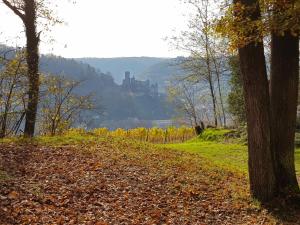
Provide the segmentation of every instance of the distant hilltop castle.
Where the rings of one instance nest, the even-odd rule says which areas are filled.
[[[127,91],[138,94],[144,94],[149,95],[154,97],[158,96],[158,85],[157,83],[153,84],[150,85],[150,81],[148,80],[144,81],[136,80],[134,76],[132,77],[130,77],[130,73],[131,72],[127,71],[125,73],[125,79],[124,79],[122,84],[122,88]]]

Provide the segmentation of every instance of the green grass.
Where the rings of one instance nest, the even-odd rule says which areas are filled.
[[[208,141],[193,141],[195,142],[190,142],[179,144],[168,144],[163,146],[173,149],[199,154],[200,156],[208,159],[219,166],[228,169],[238,171],[245,173],[247,172],[247,147],[239,144],[227,144],[219,143]]]
[[[225,140],[226,136],[227,135],[231,133],[233,131],[226,129],[207,129],[200,135],[195,140],[212,141],[221,141]]]
[[[226,135],[231,131],[225,130],[215,130],[217,131],[211,130],[206,131],[201,135],[199,137],[184,143],[160,145],[168,148],[187,152],[194,153],[209,160],[216,165],[226,169],[237,171],[247,174],[247,162],[248,158],[247,147],[243,144],[239,143],[239,139],[232,140],[226,138]],[[295,162],[297,174],[300,175],[300,148],[297,148],[295,156],[296,158]]]

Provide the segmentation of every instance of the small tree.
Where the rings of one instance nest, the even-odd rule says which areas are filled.
[[[207,0],[189,0],[187,2],[195,8],[196,13],[189,22],[189,29],[183,32],[178,36],[171,38],[171,44],[177,48],[185,51],[189,53],[189,57],[179,62],[183,69],[187,74],[186,78],[190,79],[191,77],[201,85],[203,89],[208,89],[210,98],[211,100],[212,112],[214,119],[214,126],[218,126],[220,124],[226,126],[226,114],[222,84],[224,72],[226,69],[227,64],[226,53],[227,52],[226,43],[221,39],[215,36],[211,29],[212,19],[214,14],[210,7],[211,1]]]
[[[93,98],[92,94],[82,96],[75,93],[75,89],[79,87],[82,82],[69,80],[59,76],[48,76],[43,79],[41,94],[40,107],[40,118],[39,120],[41,133],[46,134],[52,135],[60,134],[64,131],[70,128],[78,122],[80,115],[86,111],[92,110],[94,109]]]
[[[21,124],[23,120],[25,114],[26,96],[26,88],[28,84],[26,77],[26,73],[27,69],[25,63],[25,58],[23,52],[17,52],[14,58],[10,59],[2,58],[2,71],[0,71],[0,139],[6,136],[14,133],[18,133]]]

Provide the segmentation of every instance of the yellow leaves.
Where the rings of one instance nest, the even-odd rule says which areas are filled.
[[[102,137],[106,137],[108,135],[109,131],[107,128],[96,128],[98,129],[94,129],[93,132],[95,134]]]
[[[127,135],[127,131],[121,128],[119,128],[109,134],[112,136],[115,137],[126,137]]]
[[[148,128],[141,127],[127,130],[120,128],[117,129],[113,131],[110,131],[106,128],[99,128],[92,131],[93,133],[94,134],[101,137],[105,137],[109,136],[116,137],[128,138],[140,141],[145,141],[155,143],[156,143],[179,142],[187,140],[191,138],[195,137],[195,132],[193,128],[183,126],[178,128],[174,127],[169,127],[165,129],[155,127],[147,129]]]
[[[135,140],[139,141],[143,141],[155,143],[161,143],[182,142],[192,138],[196,136],[194,128],[182,126],[178,128],[176,127],[169,127],[165,129],[155,127],[151,128],[146,128],[142,127],[126,130],[122,128],[119,128],[113,131],[110,131],[106,128],[97,128],[90,132],[95,136],[107,138],[107,137],[126,138]],[[69,137],[89,134],[82,128],[72,128],[65,132],[64,131],[64,135]]]
[[[282,36],[287,31],[291,32],[295,36],[299,35],[300,27],[300,7],[299,1],[285,1],[263,0],[259,0],[259,8],[255,5],[246,7],[240,3],[232,4],[223,10],[223,16],[216,20],[213,26],[216,33],[230,40],[230,49],[234,49],[242,47],[251,42],[261,42],[264,37],[268,36],[272,32],[276,32]]]
[[[64,135],[69,136],[83,135],[87,133],[86,132],[83,128],[72,128],[68,130],[64,133]]]

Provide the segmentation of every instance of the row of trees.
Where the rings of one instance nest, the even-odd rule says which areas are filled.
[[[37,128],[36,132],[42,134],[54,135],[68,129],[73,125],[79,123],[78,119],[82,113],[94,109],[93,95],[80,95],[76,94],[76,88],[78,88],[83,81],[75,81],[67,79],[62,76],[46,75],[41,75],[39,83],[39,94],[37,115]],[[0,94],[1,98],[0,103],[0,138],[12,135],[20,134],[23,130],[26,112],[30,96],[28,95],[29,83],[27,75],[26,53],[22,51],[8,50],[7,52],[2,54],[0,66],[2,68],[0,72]],[[9,57],[4,56],[9,55]]]
[[[171,99],[180,111],[184,113],[190,121],[192,125],[196,127],[201,126],[203,129],[203,121],[212,126],[226,126],[228,116],[226,108],[226,98],[227,92],[226,87],[226,83],[228,79],[228,57],[227,44],[225,40],[217,37],[211,30],[212,18],[215,14],[210,0],[204,0],[200,1],[189,1],[197,12],[189,22],[189,29],[183,32],[179,35],[171,38],[170,43],[179,49],[186,51],[190,57],[180,59],[179,63],[181,66],[184,75],[175,77],[171,82],[169,86],[169,92]]]
[[[119,128],[113,131],[110,131],[106,128],[98,128],[92,131],[95,135],[102,137],[119,137],[128,138],[140,141],[155,143],[170,143],[183,142],[188,140],[196,136],[196,134],[193,128],[187,127],[181,126],[183,127],[169,127],[164,129],[155,127],[151,128],[146,128],[142,127],[125,130],[126,129]]]
[[[247,123],[248,137],[250,189],[254,197],[262,201],[267,201],[278,195],[299,192],[295,169],[295,154],[294,145],[298,91],[299,67],[299,52],[300,10],[299,1],[293,0],[247,0],[221,1],[217,2],[205,0],[191,0],[187,2],[196,8],[196,15],[189,25],[190,30],[173,39],[178,48],[187,50],[191,55],[182,64],[184,71],[189,71],[188,75],[176,78],[170,88],[171,97],[174,95],[179,107],[196,127],[202,120],[213,121],[213,125],[226,125],[226,116],[222,88],[222,80],[226,79],[226,75],[232,74],[229,83],[233,88],[228,98],[229,112],[233,114],[236,122]],[[220,9],[216,15],[216,6]]]
[[[249,165],[250,185],[253,196],[263,201],[268,200],[279,194],[299,192],[295,169],[295,156],[294,143],[296,122],[299,70],[299,56],[300,6],[298,1],[292,0],[285,1],[281,0],[268,1],[250,0],[235,0],[227,10],[223,18],[219,20],[218,31],[225,36],[230,38],[232,46],[238,50],[244,90],[248,132]],[[268,75],[264,41],[265,36],[270,38],[270,73]]]

